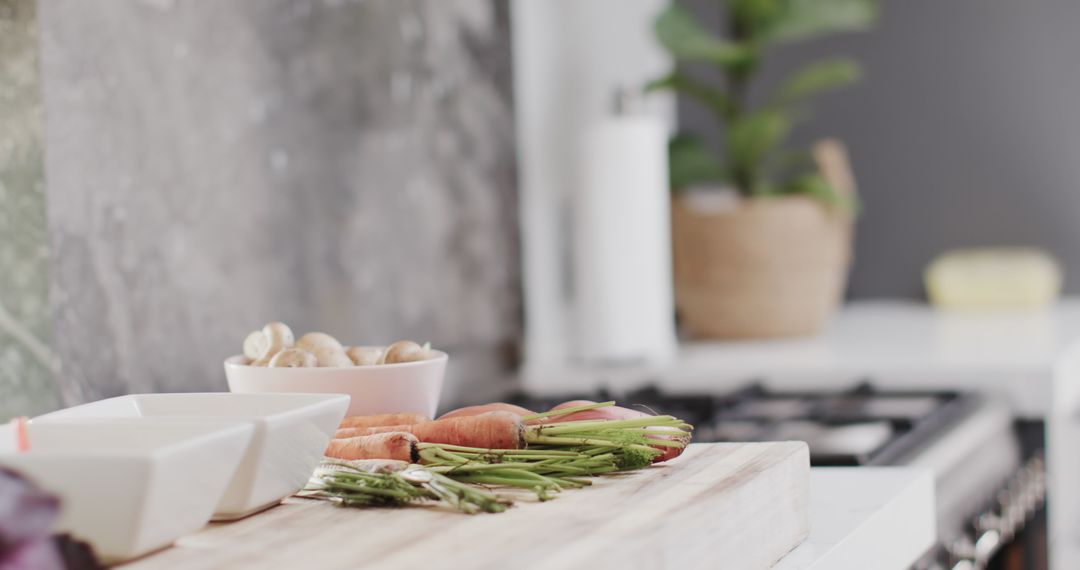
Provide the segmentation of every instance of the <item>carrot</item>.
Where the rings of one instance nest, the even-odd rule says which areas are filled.
[[[364,436],[372,435],[391,432],[404,432],[408,433],[409,429],[412,424],[402,424],[400,425],[341,428],[337,429],[334,435],[334,439],[341,439]]]
[[[389,432],[405,432],[413,434],[422,442],[481,448],[510,449],[518,449],[524,445],[524,427],[520,417],[512,412],[495,411],[473,416],[455,417],[408,425],[370,427],[366,428],[349,428],[336,430],[335,438],[345,438]]]
[[[520,406],[501,402],[497,402],[483,405],[464,407],[446,413],[439,417],[439,419],[446,419],[460,417],[474,416],[493,411],[504,411],[513,413],[519,416],[533,415],[534,412]]]
[[[388,459],[410,462],[416,462],[419,458],[416,446],[418,439],[411,434],[403,432],[386,432],[376,434],[331,440],[324,454],[330,457],[347,460]]]
[[[339,427],[342,428],[365,427],[408,425],[430,421],[430,418],[420,414],[412,413],[395,413],[393,414],[372,415],[364,416],[352,416],[344,418]]]

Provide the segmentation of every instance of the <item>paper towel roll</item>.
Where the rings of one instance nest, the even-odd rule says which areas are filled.
[[[635,361],[663,361],[671,358],[676,350],[671,267],[670,198],[668,185],[667,130],[662,122],[652,117],[617,115],[586,128],[581,147],[581,183],[576,192],[574,238],[574,292],[578,328],[577,357],[590,362]]]

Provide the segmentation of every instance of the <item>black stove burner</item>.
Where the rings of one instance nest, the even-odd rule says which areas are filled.
[[[540,398],[521,393],[512,394],[507,401],[534,410],[544,410],[564,401],[582,399],[599,401],[614,400],[646,411],[677,416],[695,425],[694,439],[699,442],[800,440],[808,442],[813,466],[889,465],[917,450],[968,413],[977,400],[974,394],[940,391],[879,391],[864,383],[850,390],[835,392],[787,392],[771,391],[760,385],[753,385],[726,395],[702,394],[672,394],[650,387],[622,394],[615,394],[605,390],[594,393],[569,394],[553,398]]]

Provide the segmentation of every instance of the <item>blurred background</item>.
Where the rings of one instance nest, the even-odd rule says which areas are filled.
[[[171,389],[206,387],[221,381],[216,363],[245,331],[270,318],[378,341],[412,335],[454,350],[458,361],[470,360],[461,384],[489,381],[516,365],[522,332],[509,5],[505,2],[233,2],[211,9],[188,2],[84,2],[5,0],[1,3],[0,242],[0,377],[7,414],[117,393],[134,384]],[[950,247],[1013,244],[1043,246],[1061,259],[1070,278],[1080,266],[1080,226],[1072,222],[1080,197],[1072,187],[1080,174],[1073,150],[1080,146],[1080,116],[1071,112],[1080,76],[1068,73],[1078,47],[1070,23],[1080,16],[1080,6],[1064,0],[1026,2],[885,2],[874,30],[780,48],[764,69],[763,85],[821,53],[843,51],[865,64],[863,82],[824,97],[793,137],[802,142],[833,135],[847,142],[864,207],[858,226],[849,297],[922,297],[921,270],[935,255]],[[605,34],[648,34],[648,23],[634,12],[658,12],[658,1],[622,9],[598,0],[592,8],[572,7],[579,36],[602,47]],[[717,133],[694,101],[679,100],[678,125],[715,140]],[[686,4],[719,31],[724,21],[720,1],[695,0]],[[561,37],[543,37],[554,53],[577,36],[567,27]],[[64,364],[63,382],[55,388],[52,371]],[[1065,279],[1067,291],[1078,291],[1080,279]],[[622,16],[626,30],[609,29]]]
[[[817,165],[834,188],[853,177],[859,213],[853,227],[812,213],[824,240],[838,243],[810,327],[782,334],[715,332],[686,304],[694,279],[738,280],[751,272],[729,265],[702,277],[680,252],[680,202],[668,199],[667,157],[649,133],[619,135],[614,103],[619,93],[635,95],[627,105],[663,135],[693,134],[717,157],[730,150],[725,131],[699,97],[664,90],[638,96],[645,85],[684,63],[678,49],[710,48],[663,40],[657,19],[670,5],[660,0],[53,0],[0,0],[0,420],[131,392],[224,390],[223,359],[238,352],[245,334],[270,320],[285,320],[297,331],[324,330],[347,342],[381,344],[405,337],[427,342],[452,354],[443,403],[475,402],[514,393],[518,399],[631,388],[690,393],[697,403],[760,380],[790,391],[847,390],[867,380],[874,390],[919,390],[945,403],[965,391],[1004,400],[1010,443],[1018,470],[1057,438],[1072,439],[1070,350],[1080,336],[1080,308],[1068,296],[1080,292],[1080,233],[1078,74],[1080,3],[1067,1],[882,0],[866,22],[766,49],[746,99],[757,104],[808,62],[840,53],[861,65],[859,80],[813,100],[790,135],[791,146],[806,148],[827,137],[844,143]],[[944,266],[940,283],[939,307],[975,298],[991,307],[1014,291],[1040,290],[1024,310],[941,312],[927,302],[928,265],[950,249],[1025,246],[1019,257]],[[677,3],[704,31],[722,40],[732,34],[731,1],[689,0]],[[812,275],[796,271],[767,303],[778,321],[803,308],[790,287],[814,289]],[[617,186],[651,178],[663,169],[659,202],[622,202]],[[610,119],[616,143],[596,143],[590,129]],[[690,60],[687,67],[713,83],[726,81],[715,68]],[[642,315],[631,323],[604,311],[619,303]],[[800,265],[809,254],[796,251],[770,268]],[[1080,529],[1080,508],[1063,507],[1062,520]],[[691,243],[724,243],[703,225]],[[1027,568],[1047,557],[1026,543]],[[779,231],[774,240],[792,246],[803,238]],[[616,193],[605,198],[592,190],[614,180]],[[733,296],[722,301],[753,308],[760,302]],[[988,491],[963,506],[968,517]],[[675,278],[670,276],[673,229]]]
[[[1080,146],[1080,118],[1070,108],[1080,90],[1080,78],[1068,73],[1080,44],[1069,28],[1080,16],[1080,5],[1066,0],[1040,0],[1025,3],[915,0],[880,3],[880,18],[869,32],[831,37],[779,49],[765,69],[763,83],[774,82],[799,64],[828,53],[848,53],[864,65],[863,81],[818,100],[809,120],[794,135],[804,143],[826,136],[835,136],[847,143],[865,207],[858,221],[855,257],[848,294],[854,298],[922,297],[922,268],[945,248],[1021,244],[1047,248],[1065,264],[1067,292],[1079,292],[1080,230],[1071,220],[1080,200],[1074,187],[1080,167],[1072,157]],[[691,101],[680,101],[679,125],[692,130],[705,121],[703,110]],[[693,0],[687,4],[707,21],[722,23],[721,2]],[[700,129],[704,136],[715,137],[715,130]]]

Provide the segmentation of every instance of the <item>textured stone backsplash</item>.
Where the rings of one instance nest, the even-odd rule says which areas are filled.
[[[41,108],[38,78],[37,41],[34,0],[0,0],[0,421],[17,414],[31,415],[54,408],[57,402],[54,374],[57,364],[50,346],[50,317],[48,301],[48,243],[42,173]]]
[[[55,344],[63,364],[60,386],[65,404],[136,391],[224,390],[223,358],[239,351],[243,335],[272,318],[287,321],[298,331],[323,330],[357,345],[411,338],[451,351],[448,400],[491,387],[510,365],[521,329],[507,2],[487,0],[222,0],[42,0],[40,12],[46,128]]]

